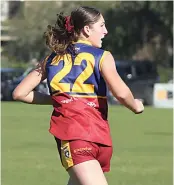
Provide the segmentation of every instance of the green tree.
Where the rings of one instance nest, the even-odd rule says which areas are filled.
[[[33,58],[40,59],[44,57],[50,52],[46,46],[43,38],[43,34],[48,24],[54,24],[56,19],[56,14],[64,10],[65,14],[69,14],[71,10],[81,5],[86,6],[91,6],[97,7],[103,12],[108,9],[107,2],[102,2],[102,4],[99,2],[85,2],[81,1],[77,2],[60,1],[56,2],[55,1],[49,2],[47,1],[29,2],[24,1],[19,12],[17,16],[11,19],[8,23],[12,29],[11,30],[10,34],[16,37],[18,39],[12,42],[5,47],[5,53],[7,56],[15,58],[15,60],[19,61],[23,61],[27,62]],[[111,7],[113,3],[110,3],[110,7]]]
[[[48,24],[54,24],[56,18],[56,14],[63,10],[67,14],[69,14],[71,10],[80,5],[97,7],[104,14],[109,34],[105,39],[103,48],[110,50],[116,57],[116,59],[137,58],[154,60],[163,65],[167,65],[169,60],[172,58],[173,40],[173,4],[169,1],[134,1],[130,2],[126,1],[116,1],[114,2],[110,1],[106,2],[88,1],[71,2],[65,1],[50,2],[46,1],[30,2],[25,1],[22,9],[19,15],[10,20],[11,33],[17,37],[17,40],[6,46],[5,50],[7,55],[15,57],[19,61],[24,61],[28,62],[31,58],[41,59],[50,52],[46,47],[43,37],[43,34]]]
[[[62,1],[54,2],[55,1],[50,2],[46,1],[42,2],[40,1],[36,1],[38,2],[24,2],[23,6],[18,15],[9,21],[8,23],[12,29],[11,30],[10,34],[16,37],[17,39],[16,41],[12,42],[6,46],[5,50],[5,54],[11,57],[15,57],[17,61],[23,61],[27,62],[33,58],[41,59],[42,58],[50,52],[46,46],[43,37],[43,35],[46,30],[47,25],[50,24],[54,24],[56,19],[56,14],[62,11],[63,8],[67,14],[73,4],[69,5],[68,6],[68,2],[60,2]]]
[[[173,24],[173,6],[172,2],[168,1],[157,2],[149,1],[142,2],[138,1],[132,2],[126,2],[124,1],[120,3],[119,9],[114,7],[106,12],[105,16],[107,20],[107,25],[109,34],[104,43],[104,47],[112,51],[118,59],[123,58],[135,58],[139,56],[139,58],[146,59],[155,60],[159,63],[165,65],[169,61],[172,56],[169,51],[169,49],[173,48],[172,42],[173,40],[173,30],[172,32]]]

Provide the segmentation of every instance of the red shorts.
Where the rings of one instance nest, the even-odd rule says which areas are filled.
[[[107,172],[110,171],[110,162],[112,155],[112,147],[96,143],[94,143],[82,140],[81,140],[61,141],[60,139],[56,138],[57,146],[62,164],[66,170],[71,167],[80,163],[90,160],[97,160],[100,164],[103,171],[103,172]]]

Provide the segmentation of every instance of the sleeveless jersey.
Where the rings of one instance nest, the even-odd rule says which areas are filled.
[[[108,106],[107,103],[107,87],[105,81],[101,75],[100,71],[104,55],[108,52],[101,49],[93,47],[89,42],[80,41],[75,44],[76,55],[71,54],[70,50],[67,54],[60,57],[53,52],[47,59],[46,64],[47,81],[50,93],[52,97],[54,110],[51,117],[50,127],[49,132],[61,140],[72,140],[79,139],[99,143],[106,145],[111,146],[111,142],[109,125],[107,119]]]

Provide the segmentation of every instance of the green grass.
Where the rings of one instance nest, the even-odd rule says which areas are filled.
[[[113,139],[114,151],[111,163],[111,172],[106,174],[109,184],[110,185],[172,185],[172,109],[156,109],[147,107],[143,115],[135,115],[123,107],[117,106],[116,107],[112,106],[109,111],[109,117],[111,130]],[[1,153],[2,185],[66,185],[68,176],[62,166],[59,160],[55,142],[53,137],[48,133],[49,125],[49,121],[52,109],[52,106],[42,106],[30,105],[19,103],[11,103],[3,102],[1,105],[1,115],[2,119],[1,130],[2,135],[1,137],[2,151]]]

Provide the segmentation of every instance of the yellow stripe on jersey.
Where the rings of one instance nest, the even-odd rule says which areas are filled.
[[[74,165],[73,160],[71,155],[70,146],[68,141],[61,141],[61,155],[62,163],[65,169],[67,170],[68,168],[73,166]]]
[[[75,94],[69,94],[70,96],[75,97],[88,98],[98,98],[107,99],[107,97],[105,96],[89,95],[85,95]],[[63,92],[57,92],[52,95],[52,96],[56,96],[62,93]]]
[[[89,98],[100,98],[107,99],[107,97],[106,96],[102,96],[90,95],[72,95],[70,96],[76,97]]]
[[[104,60],[104,58],[109,52],[108,51],[104,51],[104,52],[99,62],[99,70],[101,71],[102,64]]]

